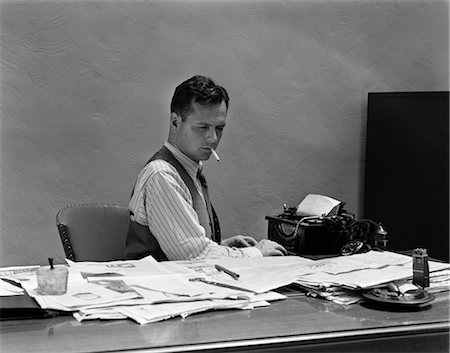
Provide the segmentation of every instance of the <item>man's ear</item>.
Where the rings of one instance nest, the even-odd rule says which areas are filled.
[[[181,123],[181,117],[176,113],[172,112],[170,115],[170,127],[175,129],[179,127]]]

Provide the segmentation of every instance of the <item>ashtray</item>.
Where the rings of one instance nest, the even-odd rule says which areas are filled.
[[[398,285],[394,282],[390,282],[385,287],[377,288],[362,293],[364,298],[372,302],[385,305],[390,305],[406,307],[417,307],[425,306],[435,299],[434,295],[428,292],[424,289],[411,283],[405,283]]]

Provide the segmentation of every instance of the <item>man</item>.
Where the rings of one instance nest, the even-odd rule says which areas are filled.
[[[272,241],[265,239],[258,242],[253,237],[238,235],[220,241],[220,231],[218,221],[209,199],[207,186],[202,173],[202,161],[207,160],[217,147],[225,127],[229,103],[229,96],[224,88],[216,84],[209,78],[202,76],[195,76],[182,83],[176,88],[171,103],[169,135],[163,147],[156,153],[139,173],[129,205],[130,213],[130,226],[127,239],[126,258],[140,258],[150,254],[159,260],[187,260],[222,257],[251,257],[281,255],[287,252],[282,246]]]

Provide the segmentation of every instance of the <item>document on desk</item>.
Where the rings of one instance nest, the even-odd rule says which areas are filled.
[[[107,305],[112,303],[116,304],[123,300],[137,298],[141,298],[140,294],[131,288],[127,287],[122,281],[109,280],[108,283],[99,284],[91,283],[84,281],[68,283],[68,288],[66,293],[62,295],[40,295],[35,288],[26,286],[26,289],[29,295],[35,298],[35,299],[43,309],[53,309],[67,311],[74,311],[84,307]]]
[[[145,324],[168,319],[178,316],[185,317],[194,313],[208,310],[233,309],[252,309],[256,307],[271,305],[269,302],[286,298],[286,296],[276,292],[268,292],[258,295],[254,295],[247,298],[238,298],[230,299],[201,296],[195,298],[189,297],[177,298],[173,296],[172,301],[169,297],[159,302],[153,302],[146,299],[139,300],[135,299],[125,300],[113,305],[94,306],[81,308],[78,312],[74,313],[74,317],[79,321],[98,319],[121,319],[129,317],[141,324]],[[159,295],[164,295],[160,292]]]
[[[193,314],[209,310],[238,309],[250,309],[254,307],[247,300],[212,300],[210,301],[198,301],[186,303],[176,303],[153,305],[129,306],[120,306],[116,308],[116,311],[123,314],[141,324],[146,324],[164,320],[178,316],[183,318]]]
[[[211,292],[200,287],[191,282],[188,278],[178,274],[173,274],[171,275],[147,276],[138,276],[128,277],[124,280],[127,284],[139,290],[155,291],[181,296],[186,296],[190,297],[197,296]]]
[[[171,275],[175,273],[189,273],[186,269],[172,262],[157,262],[152,256],[148,256],[139,260],[125,260],[105,262],[74,262],[66,258],[66,260],[72,270],[82,273],[85,278],[94,276],[99,277],[108,277],[112,276],[123,277],[141,276],[164,275],[166,274]]]
[[[116,308],[117,312],[123,314],[141,324],[145,324],[160,321],[179,316],[183,318],[193,314],[209,310],[239,309],[244,310],[252,309],[256,307],[266,306],[270,305],[269,301],[285,299],[285,296],[275,292],[270,292],[259,295],[255,295],[248,299],[219,299],[196,301],[181,303],[167,303],[152,305],[126,306],[120,306]]]
[[[390,266],[399,266],[412,262],[411,257],[387,251],[369,251],[369,252],[347,256],[339,256],[331,258],[327,258],[315,261],[313,266],[320,272],[324,272],[334,275],[365,269],[375,269]]]
[[[249,309],[263,305],[269,305],[270,301],[284,299],[284,296],[271,290],[296,282],[329,300],[347,304],[357,301],[346,289],[355,289],[368,288],[394,280],[412,277],[412,257],[394,253],[370,251],[364,254],[328,258],[316,261],[296,256],[233,259],[229,258],[212,259],[197,261],[175,261],[157,262],[152,258],[137,260],[96,263],[90,262],[79,263],[69,262],[68,292],[60,296],[42,296],[36,293],[36,274],[26,276],[28,280],[21,282],[24,289],[35,298],[42,308],[77,312],[73,316],[80,321],[96,318],[115,319],[129,317],[140,323],[154,322],[177,316],[185,316],[205,310],[234,308]],[[450,270],[450,264],[429,261],[431,279],[434,272],[440,271],[440,287],[448,282],[448,275],[444,272]]]
[[[187,261],[176,261],[176,263],[195,271],[199,275],[211,280],[257,293],[263,293],[295,282],[298,277],[299,273],[312,272],[307,265],[315,263],[312,260],[296,256],[284,256],[282,257],[242,258],[225,258],[211,259],[191,262]],[[214,265],[219,265],[240,275],[237,279],[219,270]]]
[[[310,285],[323,286],[341,286],[345,288],[362,289],[369,288],[392,281],[406,279],[412,277],[412,258],[408,256],[386,251],[382,252],[376,251],[371,251],[366,253],[347,256],[342,256],[328,259],[318,260],[313,265],[317,267],[317,271],[301,275],[297,282]],[[450,268],[450,264],[437,262],[433,261],[429,261],[430,272],[437,271]]]
[[[23,295],[25,291],[21,288],[8,282],[1,279],[0,280],[0,296],[12,296]]]
[[[37,270],[39,267],[39,265],[34,265],[30,266],[18,266],[6,267],[0,268],[0,278],[7,279],[17,283],[28,281],[35,278]]]
[[[435,271],[431,273],[430,274],[430,286],[426,289],[430,293],[436,293],[450,290],[450,271],[449,269],[445,269],[443,270]]]
[[[269,301],[283,299],[283,295],[273,292],[260,295],[191,281],[198,273],[187,267],[179,265],[174,262],[164,262],[158,263],[152,259],[148,261],[144,259],[135,261],[89,262],[76,263],[69,261],[69,270],[68,289],[66,294],[57,296],[42,296],[36,290],[36,279],[34,275],[24,286],[30,296],[34,297],[42,308],[74,312],[74,317],[80,321],[97,318],[108,319],[119,319],[136,312],[147,314],[140,322],[151,322],[179,315],[183,316],[199,311],[232,308],[249,309],[256,306],[269,305]],[[164,308],[164,316],[158,313],[160,308]]]

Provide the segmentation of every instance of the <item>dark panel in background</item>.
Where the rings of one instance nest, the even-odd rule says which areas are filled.
[[[449,262],[449,92],[394,92],[392,93],[368,93],[368,102],[364,205],[364,217],[380,222],[386,227],[391,237],[389,245],[392,250],[405,250],[419,247],[428,249],[428,255]]]

